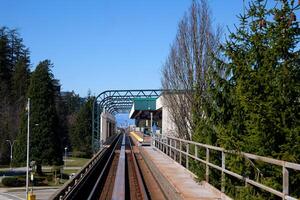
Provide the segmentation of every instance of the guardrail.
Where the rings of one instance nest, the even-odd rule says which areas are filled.
[[[297,200],[296,198],[289,196],[289,174],[288,169],[291,169],[300,171],[300,164],[294,163],[261,156],[256,155],[248,153],[232,151],[226,150],[220,147],[213,146],[182,139],[170,136],[156,135],[153,137],[155,147],[156,147],[176,161],[176,153],[179,154],[179,162],[182,166],[182,159],[184,155],[186,158],[185,166],[188,170],[189,166],[189,158],[199,161],[206,165],[205,175],[206,181],[209,182],[210,167],[221,171],[221,191],[225,193],[225,174],[227,174],[243,181],[247,184],[250,184],[263,190],[273,194],[282,198],[286,200]],[[270,164],[276,165],[282,167],[282,191],[276,190],[270,187],[258,182],[226,169],[225,162],[226,154],[236,155],[240,155],[248,159],[259,161]],[[215,164],[210,162],[210,150],[217,151],[221,153],[221,167]],[[203,148],[206,150],[206,154],[205,158],[198,158],[198,148]],[[190,154],[190,145],[193,145],[195,149],[194,154]],[[172,158],[172,150],[174,156]]]
[[[116,142],[118,138],[118,133],[110,138],[109,138],[105,144],[106,146],[102,149],[95,155],[91,159],[88,163],[86,163],[78,173],[71,179],[67,182],[57,191],[48,199],[54,200],[73,199],[75,197],[71,197],[73,193],[77,193],[80,191],[77,191],[80,186],[78,185],[84,184],[85,181],[89,181],[87,179],[93,175],[92,171],[93,172],[99,163],[102,159],[102,158],[109,149],[114,145],[111,144],[116,143]],[[96,183],[92,183],[93,186]],[[88,191],[84,191],[87,192],[88,194]]]

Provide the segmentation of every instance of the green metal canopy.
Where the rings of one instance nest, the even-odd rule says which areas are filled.
[[[156,99],[166,90],[152,89],[146,89],[144,90],[108,90],[101,93],[95,98],[93,103],[92,120],[92,145],[94,153],[99,150],[100,146],[101,139],[100,126],[100,117],[102,112],[105,111],[110,113],[114,115],[118,113],[129,113],[132,107],[134,100],[141,99]],[[151,103],[151,109],[153,106]]]

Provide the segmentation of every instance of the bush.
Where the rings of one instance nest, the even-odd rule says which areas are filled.
[[[33,182],[34,186],[47,186],[48,184],[48,182],[47,177],[45,177],[35,176]]]
[[[18,187],[25,186],[26,182],[25,177],[21,176],[13,176],[11,177],[5,177],[2,179],[2,183],[4,186],[13,187]]]
[[[4,177],[2,180],[2,184],[5,186],[10,187],[21,187],[26,185],[26,178],[23,176],[12,176],[8,177]],[[45,177],[35,176],[33,181],[33,185],[36,186],[47,186],[48,184],[47,178]]]

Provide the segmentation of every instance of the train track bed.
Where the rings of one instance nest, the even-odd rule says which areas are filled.
[[[126,199],[135,200],[136,200],[148,199],[148,195],[139,169],[131,144],[131,141],[129,137],[130,136],[126,136],[126,153],[127,169],[128,173],[127,174],[127,184],[129,187],[129,189],[126,196]]]
[[[99,200],[117,199],[130,200],[166,199],[163,193],[139,152],[139,148],[128,134],[121,134],[114,138],[112,142],[107,145],[105,149],[98,153],[96,157],[92,159],[86,167],[82,171],[82,173],[76,176],[76,180],[72,180],[55,195],[49,199],[56,200],[66,199],[71,200],[76,199]]]
[[[143,159],[140,153],[140,147],[139,141],[137,141],[135,137],[131,137],[132,136],[129,137],[131,142],[133,151],[135,155],[140,171],[143,176],[143,180],[146,186],[147,186],[148,198],[151,199],[158,199],[162,200],[167,199],[163,191],[158,183],[154,177],[152,173]]]
[[[113,187],[115,180],[117,168],[118,167],[119,153],[115,152],[115,156],[114,157],[111,165],[110,170],[107,177],[99,199],[102,200],[111,199],[113,191]]]

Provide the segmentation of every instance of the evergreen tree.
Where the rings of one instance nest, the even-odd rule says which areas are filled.
[[[29,67],[30,63],[29,57],[27,56],[25,57],[21,57],[20,60],[17,61],[15,68],[15,70],[12,77],[12,84],[14,96],[15,101],[20,102],[18,101],[22,101],[23,104],[21,105],[24,105],[25,99],[29,85],[30,71]]]
[[[17,130],[19,126],[19,120],[20,110],[19,108],[24,106],[24,102],[26,91],[28,86],[27,82],[29,74],[29,66],[28,49],[26,49],[22,42],[22,37],[21,39],[16,30],[11,30],[5,27],[0,27],[0,98],[0,136],[1,134],[0,142],[0,164],[7,164],[9,161],[9,152],[9,147],[6,141],[8,139],[13,140],[16,138]],[[27,72],[24,75],[24,71],[20,71],[22,63],[25,59],[27,63],[25,67]],[[19,88],[14,87],[17,80],[19,83]],[[17,90],[21,93],[16,98]],[[19,100],[22,99],[23,101]]]
[[[30,133],[30,160],[35,160],[40,168],[41,164],[46,165],[55,165],[62,164],[62,153],[60,143],[59,136],[57,132],[58,123],[59,123],[56,111],[55,104],[55,92],[53,82],[53,74],[51,73],[51,69],[52,65],[48,59],[39,63],[31,77],[29,89],[28,96],[31,100],[30,123],[31,130]],[[17,162],[24,163],[26,154],[25,156],[26,143],[24,139],[27,133],[25,123],[26,125],[26,117],[24,117],[21,128],[21,132],[18,137],[16,152],[16,156]]]
[[[77,114],[76,117],[74,125],[71,130],[70,136],[71,140],[72,148],[74,152],[80,152],[83,156],[88,157],[92,155],[92,151],[90,143],[91,143],[92,120],[91,115],[92,117],[92,107],[94,98],[90,96],[89,95],[86,101]]]
[[[294,12],[300,6],[294,6],[292,1],[277,1],[282,3],[273,8],[268,9],[264,0],[255,0],[250,5],[248,13],[241,17],[241,24],[235,33],[231,33],[230,37],[225,46],[225,53],[230,62],[222,64],[225,65],[229,75],[227,79],[222,79],[225,83],[227,88],[219,88],[218,92],[228,92],[227,99],[222,99],[222,102],[228,102],[233,105],[227,109],[223,109],[222,116],[226,116],[226,128],[230,133],[226,134],[220,133],[220,143],[228,148],[240,148],[240,150],[256,153],[262,155],[271,156],[291,161],[300,161],[300,154],[299,149],[295,151],[285,147],[291,138],[296,139],[299,132],[300,125],[299,116],[300,77],[299,58],[299,50],[297,50],[297,45],[299,41],[299,29]],[[237,146],[232,144],[233,138],[241,143]],[[225,112],[231,113],[229,118]],[[293,140],[293,147],[294,145],[297,140]]]
[[[300,88],[299,46],[299,24],[296,20],[295,11],[299,9],[299,5],[295,5],[294,1],[278,0],[276,5],[268,6],[265,0],[252,0],[246,13],[240,16],[241,23],[235,32],[231,33],[223,49],[226,57],[226,62],[217,59],[219,68],[213,70],[213,79],[210,84],[213,111],[209,117],[213,123],[212,126],[218,137],[218,144],[226,148],[263,155],[294,162],[300,162],[300,138],[299,134],[300,126],[300,106],[299,102]],[[269,166],[265,166],[260,163],[255,163],[256,167],[263,176],[260,181],[280,190],[281,172],[277,172]],[[242,159],[228,159],[227,164],[228,168],[246,176],[254,176],[244,162],[240,163]],[[274,199],[274,196],[246,188],[245,192],[254,194],[246,199]],[[299,188],[292,188],[299,184],[300,177],[293,176],[290,181],[295,185],[291,187],[292,194],[299,196],[300,192]],[[228,186],[235,182],[231,179]]]

